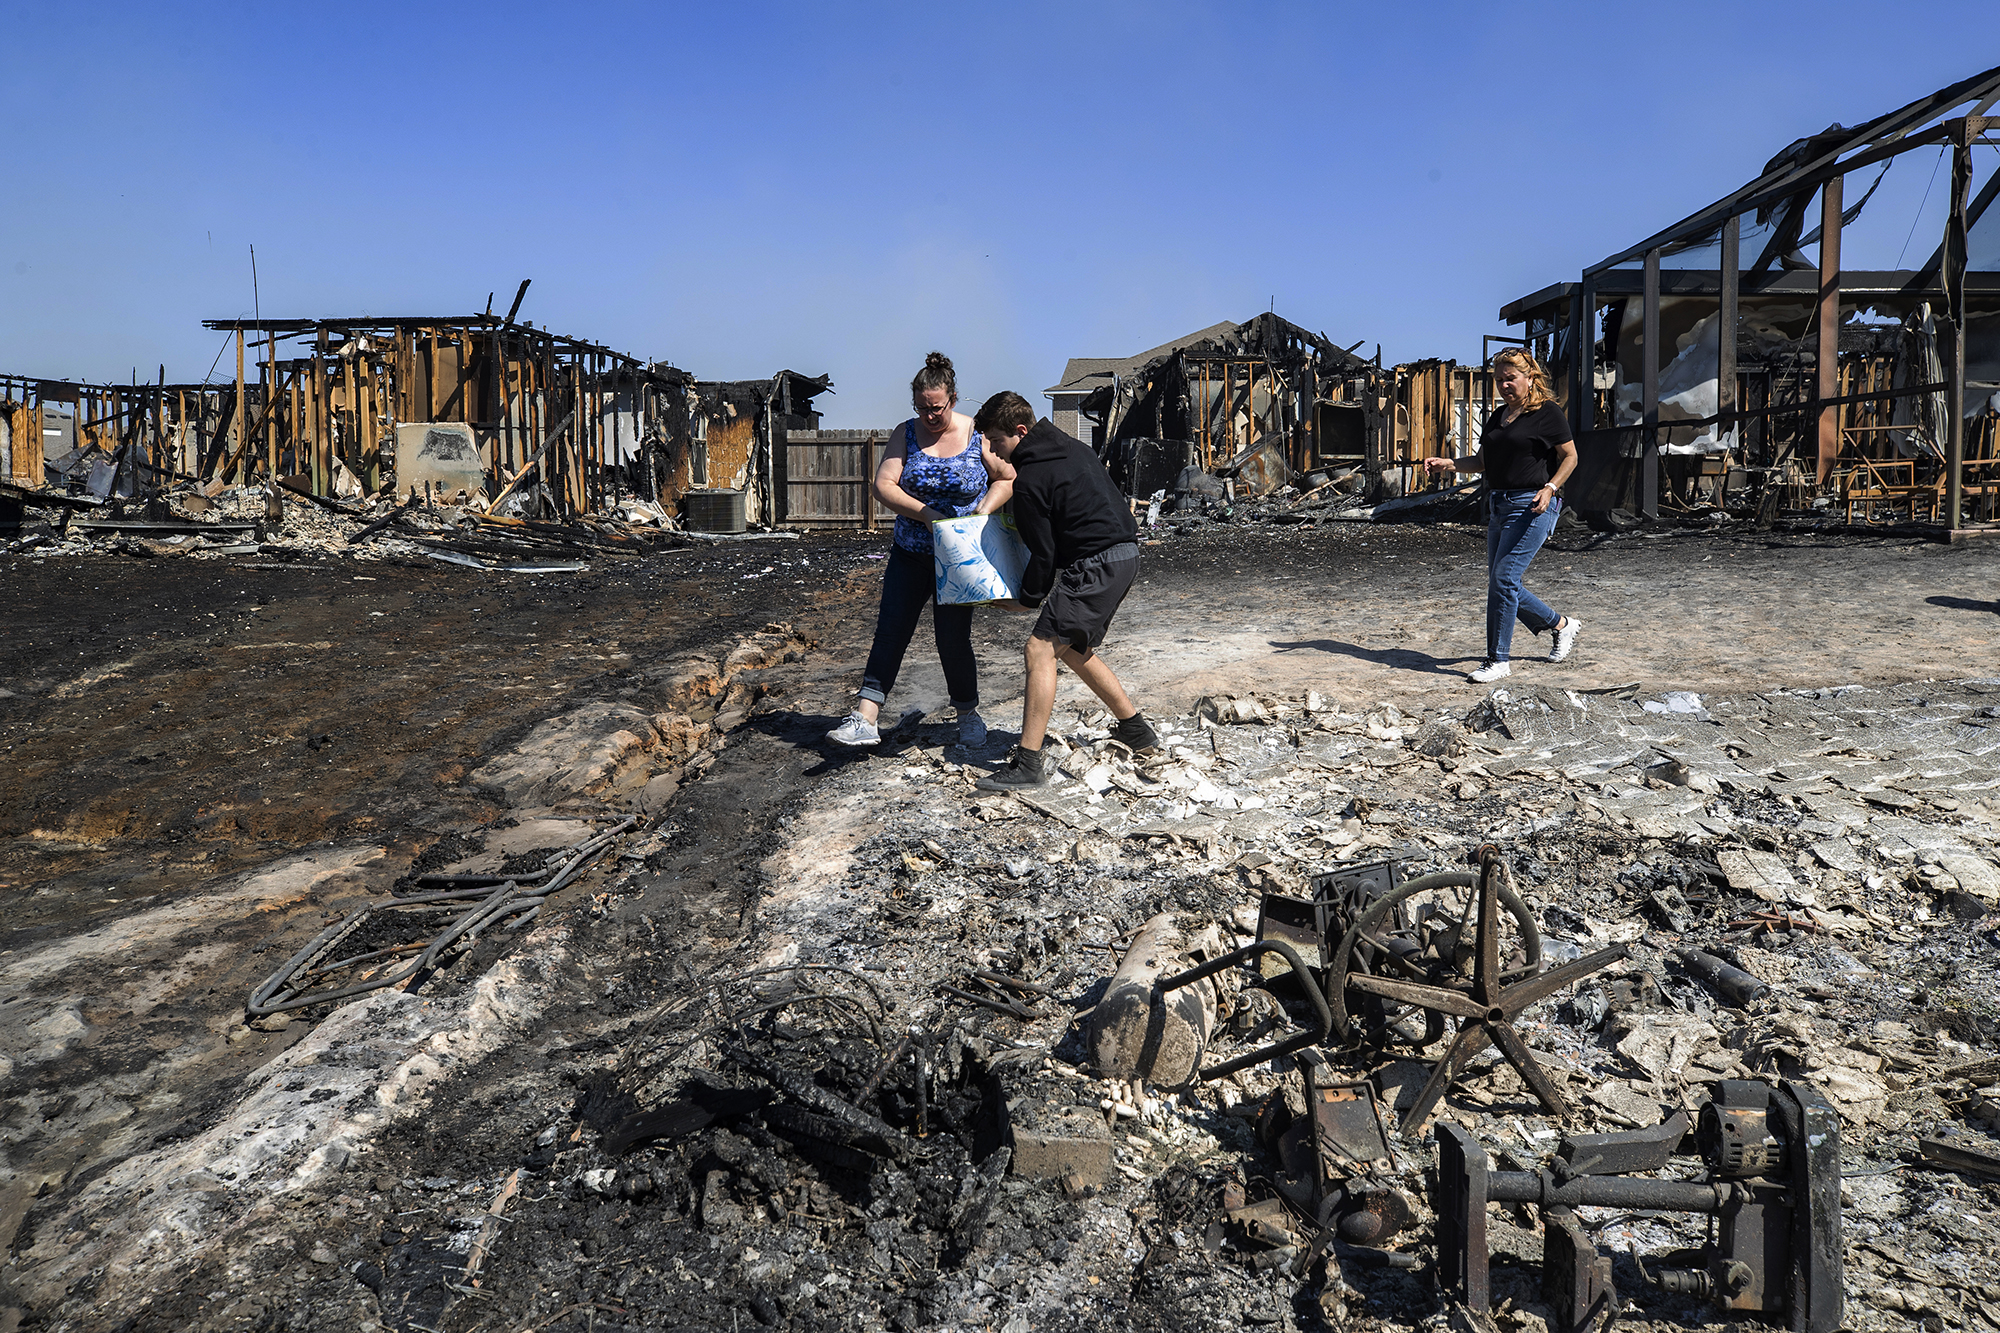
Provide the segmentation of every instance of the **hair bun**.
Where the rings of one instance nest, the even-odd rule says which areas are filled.
[[[953,371],[953,363],[949,357],[938,351],[932,351],[925,357],[925,368],[949,374]]]

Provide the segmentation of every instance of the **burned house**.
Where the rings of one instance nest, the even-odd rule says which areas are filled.
[[[1788,145],[1741,189],[1562,281],[1501,308],[1556,372],[1583,457],[1572,500],[1584,509],[1630,508],[1646,516],[1705,508],[1752,511],[1768,521],[1783,511],[1821,511],[1851,522],[1906,521],[1957,531],[1995,517],[2000,478],[1995,436],[2000,398],[2000,174],[1978,146],[2000,146],[2000,68],[1938,91],[1857,127],[1834,126]],[[1943,236],[1918,239],[1923,261],[1912,268],[1866,269],[1843,266],[1842,232],[1862,214],[1889,168],[1911,152],[1929,159],[1948,201]]]
[[[686,371],[520,322],[508,315],[210,320],[204,326],[234,337],[234,376],[222,382],[115,386],[0,375],[0,472],[15,491],[78,490],[100,497],[141,497],[183,482],[218,488],[264,478],[319,497],[382,492],[470,496],[529,515],[591,513],[627,497],[653,501],[670,511],[687,505],[728,524],[781,522],[786,504],[786,430],[818,426],[813,400],[831,381],[787,370],[753,381],[702,381]]]
[[[1243,473],[1249,490],[1260,494],[1286,484],[1293,474],[1328,468],[1362,469],[1386,456],[1384,377],[1381,368],[1274,314],[1264,313],[1243,324],[1223,322],[1124,361],[1072,360],[1051,396],[1058,426],[1074,411],[1078,436],[1091,442],[1128,495],[1143,496],[1171,487],[1184,468]]]
[[[1126,359],[1072,358],[1059,382],[1047,389],[1053,423],[1094,446],[1130,495],[1143,497],[1172,486],[1183,469],[1193,467],[1235,480],[1237,494],[1261,495],[1314,474],[1358,499],[1382,500],[1419,490],[1422,459],[1464,451],[1476,437],[1492,396],[1487,369],[1438,357],[1384,367],[1378,346],[1372,360],[1357,355],[1361,342],[1342,348],[1270,312],[1242,324],[1225,321]]]

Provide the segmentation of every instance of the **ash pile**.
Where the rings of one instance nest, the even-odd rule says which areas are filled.
[[[1051,789],[986,798],[971,790],[983,764],[916,731],[829,781],[838,802],[866,798],[889,830],[835,855],[798,829],[760,909],[764,965],[679,979],[670,1001],[577,1056],[573,1116],[544,1128],[528,1160],[559,1247],[499,1246],[485,1259],[567,1301],[589,1299],[593,1253],[643,1250],[616,1290],[621,1311],[675,1308],[694,1323],[897,1328],[1314,1327],[1687,1327],[1742,1315],[1801,1329],[1979,1327],[1999,1296],[1977,1254],[1997,1229],[2000,912],[1990,813],[2000,683],[1978,682],[1715,698],[1497,692],[1467,715],[1343,709],[1330,699],[1214,698],[1162,726],[1162,748],[1135,756],[1109,738],[1107,716],[1079,716],[1050,741],[1064,778]]]
[[[220,488],[182,484],[139,502],[28,492],[19,531],[0,551],[36,559],[85,555],[297,563],[339,559],[453,564],[472,568],[537,572],[582,569],[587,561],[629,559],[714,539],[681,534],[674,519],[655,503],[626,499],[600,513],[546,521],[493,510],[467,492],[395,495],[327,497],[281,482]]]
[[[1146,526],[1155,531],[1170,533],[1211,524],[1260,524],[1276,526],[1319,526],[1330,523],[1383,522],[1479,522],[1482,497],[1477,480],[1403,495],[1395,494],[1389,476],[1354,463],[1295,474],[1275,445],[1261,444],[1211,471],[1192,465],[1181,470],[1170,484],[1134,501]],[[1123,441],[1124,446],[1144,449],[1157,441]]]

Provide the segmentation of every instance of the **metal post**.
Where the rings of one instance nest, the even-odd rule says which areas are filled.
[[[1822,189],[1822,234],[1820,244],[1818,331],[1817,335],[1818,397],[1823,400],[1839,397],[1840,265],[1840,251],[1843,197],[1843,176],[1829,177]],[[1818,425],[1817,483],[1823,486],[1835,465],[1841,448],[1840,407],[1821,408]]]
[[[1575,368],[1576,403],[1573,412],[1573,432],[1578,435],[1594,429],[1596,324],[1594,278],[1586,273],[1582,279],[1572,319],[1579,322],[1573,337],[1573,364]]]
[[[1739,322],[1741,217],[1737,215],[1725,220],[1721,233],[1720,286],[1718,320],[1718,412],[1722,418],[1717,424],[1718,436],[1729,431],[1732,446],[1728,456],[1733,459],[1740,441],[1733,438],[1738,427],[1732,415],[1737,409],[1737,339]],[[1720,503],[1727,478],[1725,473],[1724,481],[1718,484],[1716,500]]]
[[[1947,393],[1947,529],[1953,532],[1962,529],[1964,439],[1966,276],[1968,261],[1967,197],[1972,169],[1970,143],[1985,129],[1986,119],[1966,117],[1947,123],[1954,146],[1950,206],[1942,254],[1942,276],[1952,345],[1946,367],[1949,386]]]
[[[1642,343],[1642,453],[1638,483],[1638,501],[1641,518],[1652,519],[1658,518],[1659,466],[1660,263],[1661,252],[1657,248],[1647,252],[1644,261]]]

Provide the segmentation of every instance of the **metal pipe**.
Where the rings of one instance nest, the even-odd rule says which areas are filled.
[[[1770,988],[1766,983],[1748,972],[1732,966],[1716,956],[1692,947],[1681,947],[1675,954],[1689,970],[1739,1007],[1747,1006],[1766,995]]]
[[[1495,1172],[1488,1176],[1486,1197],[1489,1201],[1534,1203],[1543,1206],[1593,1206],[1643,1210],[1718,1213],[1735,1193],[1733,1186],[1611,1175],[1581,1175],[1559,1184],[1550,1174],[1539,1172]]]

